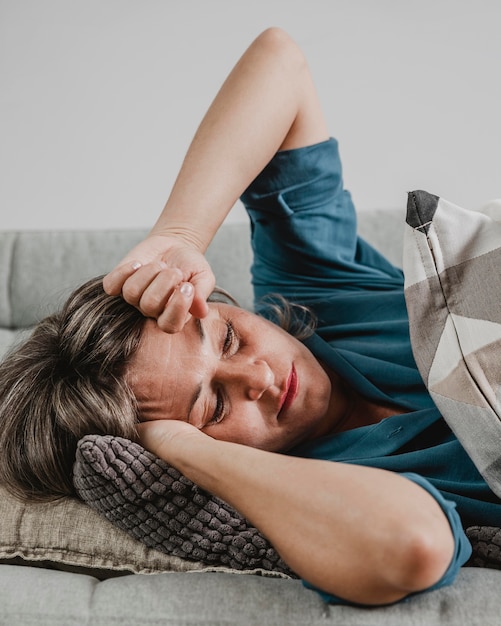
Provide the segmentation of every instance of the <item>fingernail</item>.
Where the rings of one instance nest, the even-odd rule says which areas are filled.
[[[136,261],[137,262],[132,263],[132,269],[135,270],[139,269],[142,265],[140,262]]]
[[[181,286],[179,290],[182,295],[186,297],[191,297],[191,296],[193,292],[193,286],[190,282],[186,282],[181,285]]]

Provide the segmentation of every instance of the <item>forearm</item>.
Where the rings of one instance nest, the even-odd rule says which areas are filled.
[[[360,603],[383,603],[395,601],[411,593],[428,587],[440,579],[452,557],[453,541],[448,521],[436,501],[424,490],[410,481],[393,473],[372,468],[284,456],[200,436],[181,440],[181,444],[162,444],[162,438],[157,439],[162,426],[155,425],[150,432],[158,432],[145,442],[193,481],[233,505],[270,540],[285,561],[304,579],[332,594]]]
[[[153,234],[174,234],[182,237],[203,252],[227,214],[244,190],[281,147],[292,147],[327,139],[327,130],[304,57],[296,44],[284,33],[276,28],[266,31],[251,44],[224,83],[200,125],[186,156],[165,207],[153,229]]]
[[[131,250],[103,280],[104,290],[111,295],[122,295],[126,301],[135,306],[147,317],[155,318],[163,331],[171,333],[182,329],[189,314],[203,318],[208,312],[206,301],[214,288],[215,278],[203,255],[220,225],[241,194],[279,149],[290,149],[319,142],[328,138],[327,128],[313,83],[303,54],[291,38],[279,29],[270,29],[260,35],[246,51],[221,88],[195,135],[163,211],[148,237]],[[182,296],[179,287],[188,281],[194,289],[192,295]]]

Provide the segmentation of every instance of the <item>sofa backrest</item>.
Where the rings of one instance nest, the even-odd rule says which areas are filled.
[[[29,327],[58,308],[71,290],[86,280],[109,271],[131,248],[145,236],[146,230],[105,230],[101,231],[38,231],[0,232],[0,355],[5,348],[20,331]],[[225,223],[218,232],[207,253],[207,257],[215,273],[218,285],[230,292],[244,308],[252,309],[253,298],[250,277],[250,267],[252,259],[249,237],[249,225],[245,223]],[[401,264],[402,235],[404,224],[404,216],[401,211],[383,210],[359,213],[359,232],[397,264]]]

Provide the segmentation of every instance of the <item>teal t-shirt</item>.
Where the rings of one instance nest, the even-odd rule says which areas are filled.
[[[404,296],[402,271],[357,235],[356,214],[350,194],[344,190],[337,140],[331,139],[309,147],[279,152],[243,194],[242,200],[250,216],[254,258],[252,272],[256,310],[267,315],[266,305],[259,303],[263,297],[275,293],[312,308],[318,320],[317,331],[305,343],[315,356],[342,377],[355,389],[371,400],[395,404],[405,409],[405,413],[387,418],[379,423],[330,436],[303,445],[290,453],[300,456],[378,467],[397,472],[418,483],[435,497],[448,517],[456,539],[456,555],[447,573],[434,588],[451,583],[460,568],[468,559],[472,550],[462,529],[474,524],[498,526],[501,519],[501,502],[489,488],[439,413],[426,389],[413,358]],[[340,601],[332,596],[323,596],[330,601]]]

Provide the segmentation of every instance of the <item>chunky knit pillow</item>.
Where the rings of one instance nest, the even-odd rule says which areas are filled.
[[[264,570],[294,577],[295,575],[278,556],[269,543],[237,512],[224,502],[203,491],[176,470],[144,449],[138,444],[119,437],[88,435],[79,442],[74,469],[74,483],[80,498],[93,509],[146,546],[170,555],[212,566],[224,566],[239,570]],[[474,551],[468,565],[501,569],[501,528],[475,526],[466,530]]]
[[[466,533],[472,545],[472,555],[467,565],[501,570],[501,528],[493,527],[473,526],[467,529]]]
[[[226,503],[201,489],[173,468],[135,442],[115,436],[89,435],[79,440],[73,472],[73,480],[77,493],[82,500],[113,523],[146,545],[168,554],[214,566],[224,566],[240,570],[260,569],[295,576],[264,536],[235,510]]]

